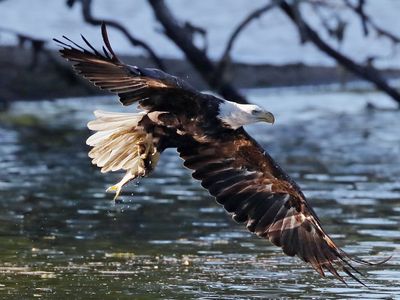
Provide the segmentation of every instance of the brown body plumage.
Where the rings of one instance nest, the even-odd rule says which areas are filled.
[[[99,87],[118,94],[123,105],[138,103],[143,112],[129,114],[96,112],[97,119],[89,123],[89,128],[98,132],[89,138],[87,143],[95,148],[89,153],[94,163],[101,167],[103,172],[122,170],[126,170],[126,175],[121,182],[110,188],[118,193],[125,184],[134,178],[148,175],[154,169],[161,152],[167,148],[176,148],[184,161],[184,165],[193,170],[193,177],[201,181],[201,183],[232,216],[235,221],[244,223],[250,231],[282,248],[285,254],[292,256],[296,255],[308,263],[323,276],[325,269],[344,282],[343,276],[337,271],[343,272],[360,282],[352,273],[357,271],[351,264],[352,260],[362,264],[367,262],[351,258],[335,244],[322,228],[320,222],[298,186],[242,127],[228,126],[232,121],[230,113],[239,117],[237,108],[228,101],[209,95],[198,92],[182,80],[158,70],[140,68],[123,64],[114,53],[108,40],[106,30],[103,25],[102,32],[105,45],[102,55],[83,38],[90,50],[84,49],[66,38],[67,43],[55,40],[63,47],[60,51],[63,57],[73,62],[76,71]],[[273,116],[264,111],[260,112],[258,108],[250,113],[246,111],[250,106],[243,107],[245,116],[253,114],[260,120],[273,122]],[[224,117],[220,116],[223,105],[228,107]]]

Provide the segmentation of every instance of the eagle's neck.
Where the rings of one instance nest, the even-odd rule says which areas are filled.
[[[258,106],[249,104],[240,104],[225,100],[220,103],[219,108],[219,112],[217,116],[225,125],[231,127],[232,129],[236,129],[242,126],[253,123],[257,122],[252,113]]]

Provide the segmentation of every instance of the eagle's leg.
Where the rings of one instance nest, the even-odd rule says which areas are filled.
[[[157,148],[159,138],[154,138],[153,134],[147,132],[144,127],[138,124],[145,117],[145,112],[133,113],[116,113],[112,112],[96,111],[95,113],[96,119],[88,123],[88,128],[97,132],[87,139],[87,144],[94,148],[88,153],[92,159],[92,163],[102,168],[101,172],[105,173],[111,171],[126,170],[124,177],[116,184],[106,190],[110,192],[115,192],[114,200],[118,197],[124,185],[136,178],[146,176],[155,168],[160,154]]]
[[[128,170],[123,178],[116,184],[108,188],[106,192],[115,192],[114,201],[118,198],[123,186],[132,180],[149,175],[155,167],[158,162],[160,155],[153,143],[153,139],[151,134],[147,134],[136,146],[138,155],[134,158],[135,162],[132,168]]]

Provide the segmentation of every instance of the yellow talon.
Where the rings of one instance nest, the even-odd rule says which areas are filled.
[[[121,191],[121,186],[115,185],[111,186],[105,191],[108,192],[115,192],[115,195],[113,199],[115,201],[118,197]]]

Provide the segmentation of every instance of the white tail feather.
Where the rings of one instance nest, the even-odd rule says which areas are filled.
[[[97,132],[88,138],[86,144],[93,147],[88,156],[92,159],[92,163],[102,168],[101,172],[117,171],[122,169],[127,171],[125,175],[121,181],[107,190],[110,191],[115,191],[116,195],[114,199],[118,196],[123,186],[131,180],[137,177],[146,175],[145,160],[149,158],[153,169],[158,160],[159,154],[154,144],[152,133],[147,133],[138,124],[142,119],[146,112],[134,113],[119,113],[100,111],[94,111],[96,119],[88,123],[88,128]]]
[[[118,113],[96,110],[94,113],[96,119],[88,123],[88,128],[95,131],[108,131],[118,129],[127,128],[131,128],[137,126],[137,125],[146,113],[147,112],[131,113]]]

